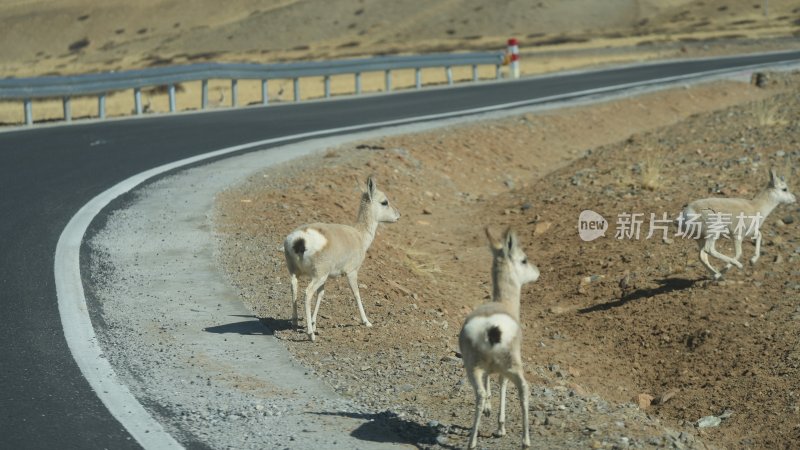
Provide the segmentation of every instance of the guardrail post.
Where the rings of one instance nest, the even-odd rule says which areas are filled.
[[[361,94],[362,90],[361,81],[361,73],[356,71],[355,76],[355,94]]]
[[[496,67],[496,79],[498,79],[498,80],[502,78],[501,73],[501,65],[497,64]]]
[[[422,83],[421,68],[415,68],[415,85],[416,89],[420,89],[422,87]]]
[[[32,110],[32,103],[31,99],[25,99],[24,102],[24,109],[25,121],[26,125],[30,126],[33,125]]]
[[[267,106],[268,102],[268,80],[263,78],[262,83],[261,89],[262,97],[262,104]]]
[[[170,84],[169,87],[169,104],[170,112],[175,112],[176,108],[175,88],[175,84]]]
[[[106,95],[105,93],[98,95],[98,115],[100,119],[105,119],[106,117]]]
[[[453,81],[452,68],[449,66],[446,67],[446,72],[448,86],[453,84]]]
[[[204,79],[201,84],[201,109],[206,109],[208,105],[208,80]]]
[[[299,103],[300,99],[300,93],[299,78],[294,78],[293,81],[293,89],[294,101]]]
[[[71,122],[72,120],[71,103],[71,98],[67,96],[66,96],[62,98],[63,103],[63,107],[64,119],[67,122]]]
[[[507,53],[509,61],[510,67],[510,74],[511,78],[518,79],[520,75],[519,58],[519,52],[518,41],[514,38],[509,38],[507,44]]]
[[[391,92],[392,88],[392,77],[391,70],[386,70],[385,73],[385,91],[387,92]]]
[[[330,98],[331,94],[331,83],[330,76],[325,74],[324,79],[324,97],[326,98]]]
[[[232,106],[237,108],[238,104],[238,80],[232,78],[231,83],[231,88]]]
[[[140,88],[136,88],[134,89],[135,111],[136,115],[141,115],[142,113],[142,109],[141,90]]]
[[[474,64],[472,66],[472,78],[473,82],[475,82],[479,81],[478,68],[478,66]]]

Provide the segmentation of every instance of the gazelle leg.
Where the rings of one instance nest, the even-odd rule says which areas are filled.
[[[741,269],[743,268],[742,264],[738,261],[723,254],[716,250],[715,246],[716,240],[714,239],[707,238],[705,244],[704,249],[708,254],[725,262],[733,265]]]
[[[476,404],[472,429],[468,445],[468,448],[472,449],[476,447],[477,443],[477,438],[480,424],[480,420],[486,400],[486,393],[482,378],[483,378],[483,370],[477,367],[467,371],[467,375],[469,380],[473,387],[476,398]]]
[[[734,236],[733,239],[735,254],[733,258],[738,262],[742,254],[742,242],[741,237]],[[731,263],[727,263],[724,270],[730,269],[734,265]]]
[[[364,310],[362,302],[359,291],[357,277],[357,272],[355,271],[347,274],[348,283],[355,297],[357,304],[360,316],[362,323],[368,327],[372,327],[372,325],[369,321]]]
[[[530,436],[528,411],[529,407],[529,388],[521,368],[517,372],[512,374],[512,380],[515,384],[519,393],[521,410],[522,410],[523,433],[522,438],[522,447],[525,448],[530,447]]]
[[[708,259],[708,255],[705,250],[705,240],[700,238],[697,242],[699,247],[699,257],[704,266],[711,272],[714,280],[721,278],[721,273],[714,268],[710,263]]]
[[[306,332],[312,342],[315,341],[314,328],[312,319],[311,300],[316,296],[315,294],[321,289],[325,282],[327,277],[320,278],[314,278],[305,290],[305,310]]]
[[[506,434],[505,423],[506,394],[507,390],[508,378],[500,374],[500,391],[499,395],[500,399],[499,407],[498,422],[498,427],[494,434],[496,436],[503,436]]]
[[[298,284],[298,280],[295,274],[291,274],[291,279],[290,277],[291,284],[292,306],[292,319],[295,333],[298,329],[298,317],[297,298]]]
[[[316,300],[316,303],[312,317],[312,321],[314,329],[315,331],[317,327],[317,319],[318,311],[324,295],[324,285],[323,285],[318,292]]]
[[[484,416],[489,417],[491,414],[492,409],[491,402],[492,393],[491,390],[491,380],[488,372],[484,372],[483,379],[483,383],[485,387],[486,396],[486,400],[484,404],[483,411],[482,411]]]
[[[761,235],[760,231],[756,230],[755,233],[755,252],[754,256],[750,259],[751,264],[755,264],[760,257],[761,239]]]

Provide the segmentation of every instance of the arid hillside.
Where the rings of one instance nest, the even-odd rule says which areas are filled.
[[[443,0],[429,2],[364,0],[233,0],[222,7],[217,1],[203,0],[189,2],[147,0],[135,3],[113,0],[99,3],[86,0],[44,0],[34,2],[0,1],[0,39],[7,44],[0,48],[0,77],[21,77],[115,71],[210,61],[265,63],[283,61],[333,59],[404,53],[504,50],[507,38],[514,37],[520,41],[522,75],[666,58],[695,57],[797,49],[800,29],[800,7],[788,0],[703,2],[683,0],[558,0],[527,1]],[[192,110],[200,108],[200,81],[176,85],[176,110]],[[33,122],[61,120],[64,114],[60,98],[33,101]],[[209,80],[209,108],[230,107],[232,94],[229,80]],[[143,91],[144,113],[168,112],[170,107],[164,87],[157,86]],[[108,95],[107,116],[123,116],[133,114],[133,94],[127,90]],[[17,125],[25,120],[20,101],[0,102],[0,125]],[[243,105],[261,102],[260,80],[243,80],[239,85],[238,102]],[[272,80],[267,93],[271,102],[293,101],[292,80]],[[74,98],[71,107],[74,118],[98,117],[97,98]],[[300,81],[302,100],[322,96],[322,79],[306,78]],[[352,74],[331,77],[332,95],[353,94]],[[365,73],[362,82],[364,92],[378,92],[384,89],[382,72]],[[394,73],[394,90],[414,86],[413,70]],[[423,69],[424,84],[437,84],[446,81],[441,68]],[[471,79],[470,67],[454,67],[455,80]],[[494,66],[481,67],[480,78],[495,78]]]
[[[452,51],[501,48],[508,37],[518,37],[528,50],[579,44],[584,48],[604,49],[608,46],[649,45],[666,42],[792,37],[800,30],[800,7],[792,0],[769,0],[768,14],[764,15],[763,0],[690,1],[686,0],[547,0],[536,1],[518,0],[487,1],[483,0],[392,1],[370,0],[234,0],[225,3],[209,0],[186,2],[167,0],[120,1],[60,0],[20,1],[0,0],[0,76],[24,76],[112,70],[209,60],[244,60],[265,62],[289,59],[317,59],[404,52]]]
[[[364,142],[264,171],[217,198],[221,261],[244,300],[298,358],[338,391],[392,417],[399,432],[416,445],[464,445],[473,397],[456,352],[458,331],[468,311],[489,298],[491,261],[482,227],[514,227],[542,275],[538,282],[522,290],[526,374],[532,383],[533,441],[545,448],[706,448],[785,448],[797,443],[800,378],[800,306],[800,241],[798,204],[779,206],[764,225],[763,254],[757,264],[728,272],[721,283],[708,282],[693,242],[673,235],[649,237],[650,213],[672,217],[689,201],[709,196],[752,197],[767,185],[769,168],[777,168],[797,193],[799,105],[796,76],[774,75],[767,88],[734,82],[699,85],[582,107],[519,116]],[[357,183],[369,173],[404,215],[399,222],[381,227],[358,279],[373,328],[362,327],[346,282],[331,280],[326,286],[316,344],[291,329],[290,295],[281,242],[299,224],[320,221],[351,222],[357,207]],[[585,208],[597,211],[611,223],[606,237],[584,243],[577,234],[578,216]],[[639,237],[614,238],[619,214],[640,213],[644,219]],[[518,411],[510,408],[508,437],[482,441],[491,448],[515,448],[519,430]],[[709,415],[721,420],[717,427],[698,428],[697,421]],[[743,256],[749,259],[755,248],[748,241]],[[732,255],[729,243],[720,250]]]

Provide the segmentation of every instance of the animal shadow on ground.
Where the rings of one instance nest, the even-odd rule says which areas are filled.
[[[294,332],[294,327],[290,319],[281,319],[270,317],[261,317],[259,319],[264,326],[268,328],[267,334],[275,337],[280,340],[292,341],[296,342],[307,341],[308,337],[305,333],[305,321],[301,316],[297,332]],[[364,326],[360,323],[334,324],[326,326],[329,317],[320,314],[320,318],[325,322],[315,330],[316,337],[322,337],[326,332],[335,329],[360,327]],[[293,331],[290,333],[281,333],[285,331]],[[255,317],[253,316],[245,316],[248,317]]]
[[[250,320],[229,323],[205,328],[204,331],[219,334],[226,334],[231,333],[243,335],[274,335],[276,331],[281,331],[291,329],[292,325],[290,320],[267,318],[258,318],[254,316],[246,315],[236,315],[233,317],[245,317],[254,319]]]
[[[691,288],[699,281],[682,278],[667,278],[656,281],[660,286],[653,288],[646,288],[634,290],[621,298],[616,300],[598,304],[578,310],[579,314],[593,313],[591,312],[605,311],[622,306],[630,302],[645,298],[651,298],[659,295]]]
[[[401,418],[395,413],[387,411],[376,413],[319,412],[312,414],[347,417],[367,421],[351,432],[351,436],[363,441],[406,444],[413,445],[419,448],[435,445],[449,449],[458,449],[462,447],[444,442],[437,442],[437,438],[441,433],[437,427],[426,426]]]

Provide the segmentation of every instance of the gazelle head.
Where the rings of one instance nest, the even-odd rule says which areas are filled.
[[[396,222],[400,217],[400,213],[394,206],[390,205],[389,201],[386,195],[377,188],[373,177],[371,176],[367,179],[366,189],[363,193],[362,202],[367,202],[371,214],[377,222],[392,223]]]
[[[791,204],[796,202],[796,196],[790,192],[787,184],[784,178],[777,175],[774,169],[770,169],[770,181],[768,187],[770,191],[769,195],[779,203]]]
[[[525,253],[519,245],[516,233],[508,227],[499,239],[493,236],[488,227],[484,230],[490,243],[490,248],[494,257],[493,264],[493,272],[500,270],[504,270],[521,286],[527,283],[534,282],[538,280],[540,273],[538,268],[533,263],[529,261]]]

